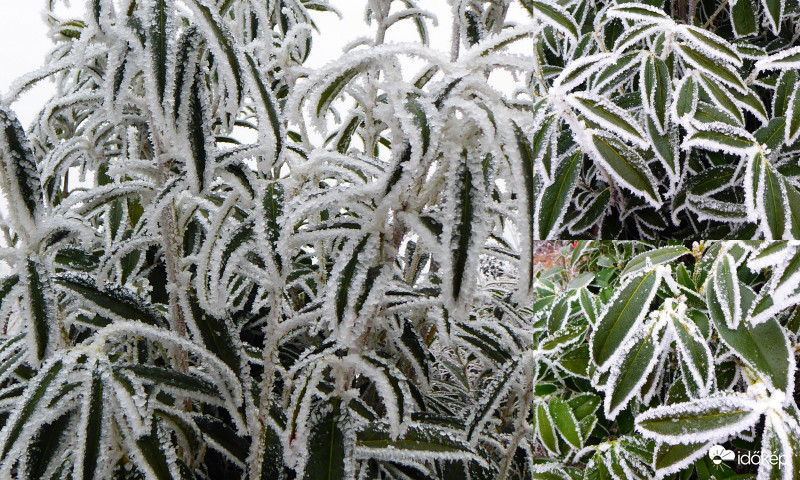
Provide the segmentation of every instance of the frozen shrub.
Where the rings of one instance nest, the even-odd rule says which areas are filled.
[[[314,18],[333,8],[325,0],[89,0],[86,18],[50,22],[57,43],[44,69],[20,80],[0,110],[0,177],[8,205],[2,258],[10,268],[0,283],[0,312],[5,323],[0,344],[0,478],[145,479],[529,479],[534,465],[534,330],[532,322],[533,171],[526,132],[531,129],[530,57],[513,54],[512,47],[531,44],[531,13],[515,23],[507,19],[508,1],[454,1],[453,45],[440,50],[427,45],[432,16],[421,1],[369,0],[366,15],[376,33],[322,69],[304,66],[313,44],[336,32],[314,33]],[[58,90],[26,133],[8,107],[33,82],[54,77]],[[386,31],[399,23],[411,23],[420,35],[403,44],[383,42]],[[489,76],[495,71],[511,72],[509,94],[491,87]]]
[[[797,160],[800,149],[800,93],[797,2],[780,0],[689,0],[630,2],[529,0],[524,2],[534,14],[533,134],[528,137],[535,173],[534,236],[540,238],[656,239],[661,238],[783,239],[800,237],[800,197]]]

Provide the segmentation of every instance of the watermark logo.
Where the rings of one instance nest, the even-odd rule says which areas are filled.
[[[714,445],[709,451],[709,456],[714,464],[718,465],[724,461],[731,461],[735,459],[735,453],[731,450],[726,449],[723,445]]]
[[[715,445],[708,452],[709,457],[715,465],[719,465],[724,461],[735,461],[739,465],[759,465],[762,461],[773,465],[778,465],[782,466],[786,464],[786,460],[783,456],[774,454],[770,455],[763,455],[758,452],[739,452],[738,455],[733,451],[728,449],[721,445]]]

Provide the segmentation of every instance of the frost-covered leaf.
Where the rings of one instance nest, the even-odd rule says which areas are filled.
[[[560,230],[560,225],[570,203],[581,166],[584,154],[579,150],[559,164],[551,183],[538,197],[538,201],[535,206],[536,214],[534,221],[534,238],[539,239],[555,238]]]
[[[735,263],[733,258],[730,254],[726,253],[719,261],[713,276],[714,290],[717,296],[717,301],[724,316],[727,325],[729,329],[736,330],[742,318],[743,313],[742,308],[742,293]]]
[[[528,3],[533,9],[536,18],[568,35],[573,41],[577,41],[579,36],[578,27],[575,21],[572,17],[569,12],[555,2],[548,1],[530,0]]]
[[[335,397],[329,404],[324,406],[314,419],[308,446],[308,455],[304,472],[304,478],[308,480],[333,480],[345,478],[345,435],[342,427],[341,401]]]
[[[620,274],[623,277],[637,273],[647,268],[658,265],[670,262],[692,252],[683,246],[668,246],[660,248],[649,250],[633,257],[626,265]]]
[[[736,330],[729,328],[719,301],[720,296],[715,283],[707,291],[706,298],[711,318],[715,327],[724,343],[752,368],[761,374],[770,385],[777,389],[785,391],[793,384],[794,356],[790,355],[786,337],[780,325],[773,319],[757,325],[752,325],[746,321],[740,322]],[[749,311],[755,297],[754,293],[749,288],[741,288],[742,312]]]
[[[621,348],[635,331],[639,328],[641,321],[647,313],[650,304],[661,282],[661,272],[656,268],[631,277],[616,293],[597,322],[591,338],[592,358],[599,368],[605,369],[619,357]]]
[[[665,62],[653,55],[649,55],[643,63],[641,74],[642,83],[643,87],[642,92],[642,102],[648,112],[653,120],[658,130],[662,135],[665,133],[667,124],[667,113],[669,109],[671,90],[669,71]]]
[[[754,401],[741,394],[721,394],[716,396],[688,402],[662,406],[648,410],[636,418],[636,427],[644,436],[670,444],[687,443],[695,443],[719,441],[753,426],[761,416],[761,412]]]
[[[641,157],[637,152],[615,138],[607,134],[593,133],[591,137],[594,158],[615,180],[636,194],[642,196],[653,206],[660,206],[661,200],[655,186],[657,182]]]
[[[665,325],[658,322],[651,322],[650,324],[639,328],[634,333],[631,340],[627,341],[625,351],[618,354],[618,358],[614,359],[611,374],[608,380],[608,388],[605,399],[605,413],[607,417],[613,419],[626,407],[631,398],[637,395],[657,362]]]

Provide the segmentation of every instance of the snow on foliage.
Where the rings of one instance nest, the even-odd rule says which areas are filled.
[[[678,243],[581,241],[562,244],[560,267],[537,271],[534,318],[540,329],[534,353],[539,381],[535,385],[536,442],[548,458],[536,462],[533,478],[670,478],[688,478],[711,471],[716,478],[734,478],[739,474],[762,478],[797,478],[800,465],[795,461],[800,443],[800,422],[796,402],[796,339],[800,326],[800,301],[794,276],[799,264],[797,242],[711,241],[693,244],[691,249]],[[739,456],[759,454],[776,455],[784,461],[734,465],[727,460],[720,465],[707,455],[714,444],[736,451]]]
[[[656,2],[603,0],[598,2],[559,2],[552,0],[523,0],[534,19],[533,71],[530,80],[534,101],[533,133],[527,139],[533,158],[535,236],[542,240],[569,238],[624,239],[751,238],[777,239],[800,238],[800,183],[794,167],[800,146],[800,87],[797,71],[800,64],[793,10],[782,1],[732,2],[716,0],[702,6],[692,1]],[[564,166],[574,162],[562,154],[579,148],[582,156],[574,173]],[[553,181],[564,186],[560,195],[551,194]]]
[[[530,478],[534,453],[534,380],[541,370],[533,352],[534,155],[531,150],[531,39],[539,30],[528,1],[456,1],[450,45],[434,45],[429,30],[439,22],[422,1],[369,0],[364,13],[375,37],[356,42],[322,68],[306,65],[312,47],[337,32],[317,31],[316,18],[335,13],[336,2],[299,0],[236,1],[92,0],[83,18],[48,18],[56,44],[44,68],[20,80],[5,97],[0,113],[0,186],[9,206],[3,221],[5,276],[0,281],[0,312],[6,322],[0,342],[0,478],[289,479]],[[26,130],[11,112],[18,96],[45,77],[54,79],[58,91]],[[585,327],[553,335],[553,353],[584,339]],[[584,439],[577,417],[555,406],[553,420],[574,422],[569,441]],[[386,40],[404,24],[420,36],[395,43]],[[605,102],[599,108],[636,120]]]

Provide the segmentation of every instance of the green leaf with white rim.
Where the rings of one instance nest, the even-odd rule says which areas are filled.
[[[82,480],[92,480],[102,454],[102,447],[101,442],[103,429],[108,427],[103,425],[105,418],[104,413],[105,405],[103,397],[105,388],[100,370],[97,366],[92,370],[91,377],[88,383],[87,395],[81,413],[84,420],[79,424],[78,436],[86,440],[78,443],[76,452],[77,456],[74,469],[75,478]],[[80,469],[81,475],[77,476]]]
[[[575,290],[580,289],[587,286],[591,284],[594,279],[595,274],[591,272],[587,272],[579,275],[570,280],[566,288],[568,290]]]
[[[28,335],[32,336],[34,349],[32,353],[34,365],[45,360],[51,341],[51,326],[55,320],[55,300],[48,273],[38,261],[29,258],[26,263],[26,287],[25,298],[27,302],[27,314],[31,323]]]
[[[589,291],[584,288],[580,290],[579,295],[579,301],[582,311],[591,324],[595,324],[598,312],[597,311],[596,301],[593,295]]]
[[[220,65],[227,70],[234,84],[232,86],[236,101],[240,102],[243,96],[244,88],[243,74],[239,56],[234,46],[235,41],[217,14],[213,12],[202,0],[191,0],[188,4],[201,14],[195,17],[204,26],[204,30],[211,33],[213,38],[206,39],[212,47],[212,49],[218,58],[216,64]]]
[[[636,418],[636,429],[646,437],[672,444],[718,441],[731,435],[748,429],[757,423],[761,415],[754,401],[743,394],[730,394],[726,392],[714,396],[687,402],[657,407],[644,412]]]
[[[578,422],[571,408],[567,402],[558,397],[553,397],[550,401],[548,407],[550,415],[554,425],[564,440],[575,448],[582,448],[584,440],[581,433]]]
[[[568,325],[552,333],[545,338],[538,348],[542,351],[546,351],[561,350],[566,347],[582,340],[587,332],[588,327],[585,325]]]
[[[684,148],[690,147],[699,147],[714,151],[719,151],[739,155],[744,155],[749,153],[756,143],[750,134],[744,130],[733,127],[729,128],[711,124],[714,126],[705,126],[703,130],[699,130],[686,136],[683,145]]]
[[[654,454],[654,461],[653,465],[657,474],[667,475],[684,469],[698,459],[706,454],[710,444],[703,442],[701,443],[693,443],[672,445],[665,443],[659,443],[656,447]]]
[[[647,105],[648,112],[662,135],[666,132],[668,106],[671,88],[671,80],[668,68],[665,62],[654,55],[649,55],[645,60],[642,72],[642,83],[644,87],[642,91],[643,99],[643,104]]]
[[[540,195],[536,206],[534,235],[535,239],[547,239],[557,237],[560,230],[560,225],[573,197],[573,193],[578,180],[583,158],[582,152],[579,150],[567,159],[561,162],[556,170],[553,181]]]
[[[619,289],[617,294],[613,297],[604,313],[597,323],[591,338],[592,356],[595,363],[599,368],[603,369],[622,346],[625,341],[638,327],[643,317],[647,314],[651,302],[661,282],[661,274],[656,268],[632,277],[626,284]]]
[[[747,92],[747,88],[737,73],[726,66],[710,58],[703,53],[689,46],[680,44],[676,44],[676,50],[687,63],[717,79],[733,87],[742,93]]]
[[[721,340],[775,389],[787,391],[793,380],[795,366],[794,357],[789,348],[788,341],[781,326],[774,318],[754,326],[746,320],[739,323],[738,328],[734,329],[729,328],[718,300],[719,296],[716,291],[716,286],[713,282],[706,292],[706,299],[710,315]],[[756,295],[747,286],[741,286],[742,312],[749,312]]]
[[[786,179],[784,177],[784,186],[787,197],[787,206],[790,208],[788,213],[790,224],[790,238],[800,238],[800,191]]]
[[[553,2],[543,2],[536,0],[530,0],[528,3],[536,13],[540,15],[538,18],[548,24],[568,35],[576,42],[579,37],[578,26],[568,11],[559,5]]]
[[[643,197],[653,206],[660,206],[661,200],[656,187],[657,183],[644,160],[635,150],[607,134],[601,135],[594,133],[591,137],[595,155],[593,155],[603,168],[607,170],[620,184],[634,193]]]
[[[742,59],[736,48],[723,38],[711,32],[692,25],[685,25],[680,28],[681,34],[697,46],[706,50],[716,56],[729,63],[741,67]]]
[[[569,227],[570,233],[579,233],[583,232],[597,224],[605,215],[604,214],[610,202],[611,196],[611,188],[606,188],[597,194],[581,211],[579,215]]]
[[[618,368],[613,369],[608,381],[605,399],[605,413],[607,418],[614,419],[627,405],[634,396],[638,394],[647,377],[655,366],[658,359],[658,347],[662,340],[665,325],[652,322],[645,327],[645,332],[637,332],[635,339],[624,353],[619,354],[619,363]]]
[[[646,268],[648,264],[654,266],[671,262],[687,254],[691,254],[691,251],[685,247],[678,245],[663,247],[646,251],[635,256],[628,262],[623,270],[620,274],[621,278],[636,273],[640,272]]]
[[[3,169],[3,177],[6,187],[4,193],[8,198],[9,205],[19,218],[12,219],[26,224],[16,226],[23,229],[32,228],[43,206],[43,193],[37,169],[37,164],[29,141],[24,130],[14,114],[0,108],[0,163]],[[34,232],[28,232],[31,236]]]
[[[729,7],[731,23],[736,36],[741,37],[757,33],[759,30],[759,24],[758,20],[759,16],[753,5],[752,0],[745,0],[736,2]]]
[[[800,74],[795,70],[786,70],[780,74],[774,94],[772,98],[772,107],[773,117],[781,117],[786,115],[787,110],[790,98],[793,94],[800,86],[799,78]]]
[[[568,102],[585,117],[589,120],[600,124],[613,131],[618,135],[642,145],[646,143],[645,137],[638,123],[628,112],[615,105],[602,97],[587,94],[575,93],[568,97]],[[662,90],[660,94],[665,94]],[[658,92],[654,93],[658,96]]]
[[[121,287],[99,287],[91,277],[82,275],[64,274],[55,277],[54,283],[62,288],[80,296],[101,310],[128,320],[140,321],[150,325],[166,325],[166,321],[162,315],[143,300],[135,296],[128,290]]]
[[[763,230],[767,240],[775,240],[784,238],[787,225],[786,220],[786,207],[787,203],[785,190],[782,176],[764,159],[763,155],[759,152],[755,161],[761,160],[764,173],[764,184],[762,189],[756,190],[757,193],[762,192],[756,202],[767,216],[762,220]]]
[[[761,0],[766,16],[775,35],[780,34],[782,19],[784,12],[786,2],[782,0]]]
[[[333,398],[330,402],[320,407],[324,410],[316,419],[311,428],[311,432],[308,442],[307,460],[303,478],[307,480],[341,480],[345,478],[346,472],[345,462],[346,458],[345,445],[346,440],[344,431],[339,423],[342,419],[341,402],[339,398]]]
[[[738,326],[743,314],[742,305],[742,293],[735,263],[732,256],[726,252],[718,261],[713,277],[714,287],[717,296],[717,300],[729,328],[735,330]]]
[[[558,439],[556,436],[556,431],[549,410],[545,405],[540,403],[536,408],[536,425],[540,441],[549,452],[558,455],[560,452]]]
[[[547,327],[549,332],[553,333],[562,328],[566,323],[571,313],[571,308],[572,300],[571,296],[564,296],[556,302],[547,318]]]
[[[800,136],[800,82],[795,82],[794,87],[789,97],[785,113],[786,118],[785,143],[789,145],[795,142]]]
[[[484,392],[467,425],[466,436],[468,443],[474,440],[480,429],[496,411],[500,403],[506,395],[510,386],[509,382],[513,382],[516,376],[515,373],[519,363],[519,358],[509,361],[499,369]]]
[[[4,460],[30,419],[39,411],[43,409],[42,402],[51,390],[57,388],[65,379],[58,377],[64,365],[62,360],[58,359],[44,366],[29,383],[25,390],[23,402],[17,406],[3,427],[4,435],[0,444],[0,461]]]
[[[695,398],[705,396],[709,393],[713,376],[713,356],[706,342],[695,325],[689,318],[684,317],[672,316],[671,321],[677,347],[677,351],[683,361],[682,366],[686,366],[689,371],[683,371],[683,376],[692,375],[692,384],[698,387],[697,391],[691,392]]]
[[[407,432],[396,439],[392,439],[387,429],[377,425],[370,425],[360,431],[356,435],[356,447],[364,452],[379,455],[384,458],[401,459],[444,459],[461,458],[468,459],[474,457],[471,446],[434,427],[436,426],[424,423],[417,423],[410,426]],[[310,477],[315,479],[329,477]]]

